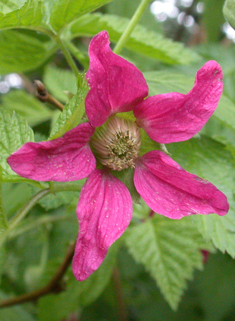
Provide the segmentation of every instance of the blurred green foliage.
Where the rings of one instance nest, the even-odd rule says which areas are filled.
[[[222,10],[223,0],[203,0],[204,12],[199,14],[195,9],[199,1],[194,1],[190,7],[184,7],[180,1],[176,2],[181,12],[187,12],[194,17],[197,24],[191,29],[177,23],[177,19],[168,19],[163,23],[158,22],[148,8],[142,17],[140,24],[133,33],[122,54],[144,72],[152,95],[174,91],[187,93],[192,87],[196,71],[208,60],[214,59],[221,64],[224,74],[224,92],[217,111],[198,136],[187,142],[172,144],[168,147],[174,159],[187,170],[211,181],[224,191],[230,200],[231,210],[227,216],[219,217],[214,215],[185,218],[179,222],[156,216],[150,219],[148,206],[134,205],[134,217],[128,231],[111,248],[103,264],[92,276],[82,283],[77,282],[69,268],[63,280],[65,291],[41,297],[38,301],[0,310],[0,321],[60,321],[64,320],[99,321],[129,320],[134,321],[186,321],[231,321],[235,320],[235,254],[235,205],[235,93],[235,53],[234,44],[226,38],[222,31],[224,20]],[[33,139],[33,134],[26,121],[32,126],[38,141],[48,138],[48,126],[52,138],[58,137],[76,125],[84,116],[84,99],[88,90],[82,74],[78,84],[61,53],[59,38],[76,59],[78,67],[86,71],[88,61],[87,54],[88,38],[105,28],[109,31],[112,42],[117,42],[137,7],[140,1],[114,0],[71,1],[67,0],[35,0],[19,1],[0,1],[0,26],[1,54],[0,74],[4,75],[13,72],[24,73],[25,86],[22,90],[14,89],[1,96],[0,109],[0,238],[6,234],[6,240],[0,250],[1,300],[41,288],[51,279],[63,261],[68,246],[76,239],[78,228],[75,212],[79,192],[63,192],[51,194],[40,201],[14,229],[9,229],[6,219],[14,218],[15,213],[42,187],[48,187],[47,183],[41,185],[22,179],[16,183],[18,178],[6,164],[6,157],[25,142]],[[53,106],[38,101],[32,94],[32,82],[35,78],[43,80],[51,94],[66,105],[63,113],[59,113]],[[232,1],[226,0],[224,12],[232,25],[234,14]],[[144,151],[154,148],[148,137],[144,137]],[[208,260],[204,265],[201,249],[211,250]],[[178,43],[166,38],[165,34],[177,37]],[[178,310],[174,313],[169,306],[175,309],[179,303]],[[89,13],[97,9],[97,13]]]

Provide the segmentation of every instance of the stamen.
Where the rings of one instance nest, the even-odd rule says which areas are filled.
[[[141,142],[140,136],[140,132],[135,122],[128,120],[123,119],[115,116],[111,118],[102,126],[97,129],[96,132],[92,138],[91,143],[95,150],[95,154],[100,162],[111,169],[120,171],[126,168],[130,167],[135,168],[135,161],[138,156],[140,148]]]

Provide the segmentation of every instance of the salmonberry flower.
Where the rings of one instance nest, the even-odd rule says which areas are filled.
[[[134,168],[134,186],[139,194],[153,211],[172,219],[179,219],[187,215],[216,213],[223,216],[227,213],[229,206],[225,195],[209,182],[185,171],[173,160],[160,150],[150,151],[140,156],[141,138],[142,128],[153,141],[163,144],[187,140],[200,131],[216,108],[222,92],[222,72],[220,66],[214,61],[209,61],[197,72],[195,84],[189,94],[171,93],[148,97],[148,87],[142,73],[132,64],[112,52],[109,46],[108,32],[102,31],[92,39],[89,48],[90,65],[86,76],[90,89],[85,101],[86,112],[89,122],[83,123],[69,131],[63,137],[50,141],[36,143],[28,142],[9,157],[8,162],[13,170],[21,176],[39,181],[55,181],[66,182],[89,177],[82,189],[77,209],[79,223],[79,232],[73,262],[73,271],[76,278],[81,281],[85,279],[100,266],[111,244],[121,236],[131,221],[132,213],[132,199],[128,188],[113,173],[129,168]],[[124,118],[127,112],[133,111],[135,121]]]

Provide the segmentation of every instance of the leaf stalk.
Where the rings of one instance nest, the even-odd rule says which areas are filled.
[[[138,23],[141,17],[144,12],[150,1],[151,0],[142,0],[140,4],[132,17],[127,27],[114,48],[113,52],[117,54],[119,54],[125,45],[129,38],[132,32]]]

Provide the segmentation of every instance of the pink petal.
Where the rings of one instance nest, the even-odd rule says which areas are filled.
[[[135,66],[119,56],[113,53],[109,46],[109,37],[107,31],[102,31],[92,39],[89,48],[90,65],[86,76],[90,89],[86,98],[86,110],[89,120],[94,127],[98,127],[104,123],[110,115],[120,112],[126,112],[132,110],[134,105],[144,99],[148,94],[148,87],[142,74]]]
[[[94,128],[88,123],[84,123],[79,125],[75,128],[69,131],[63,136],[55,140],[37,143],[30,142],[25,144],[8,158],[8,163],[15,172],[21,176],[38,181],[59,181],[64,182],[82,179],[88,176],[94,169],[96,165],[95,158],[88,144],[90,139],[94,132]]]
[[[222,70],[218,63],[214,61],[208,61],[197,73],[195,83],[191,91],[185,95],[177,93],[170,93],[153,96],[148,98],[139,104],[134,110],[134,114],[137,119],[137,123],[144,128],[151,139],[160,143],[169,143],[187,140],[200,131],[216,109],[223,89],[222,76]]]
[[[194,214],[205,214],[216,213],[221,216],[227,214],[229,207],[226,196],[211,183],[187,172],[168,156],[160,151],[151,151],[141,157],[136,165],[134,176],[134,183],[138,192],[150,208],[155,212],[170,218],[173,219],[179,219],[182,217]]]
[[[73,260],[73,272],[77,280],[81,281],[85,279],[98,268],[103,261],[111,244],[121,236],[129,224],[132,216],[132,200],[129,191],[123,183],[109,173],[98,169],[96,169],[89,177],[81,192],[80,198],[77,209],[77,215],[80,222],[79,227],[79,233]]]

